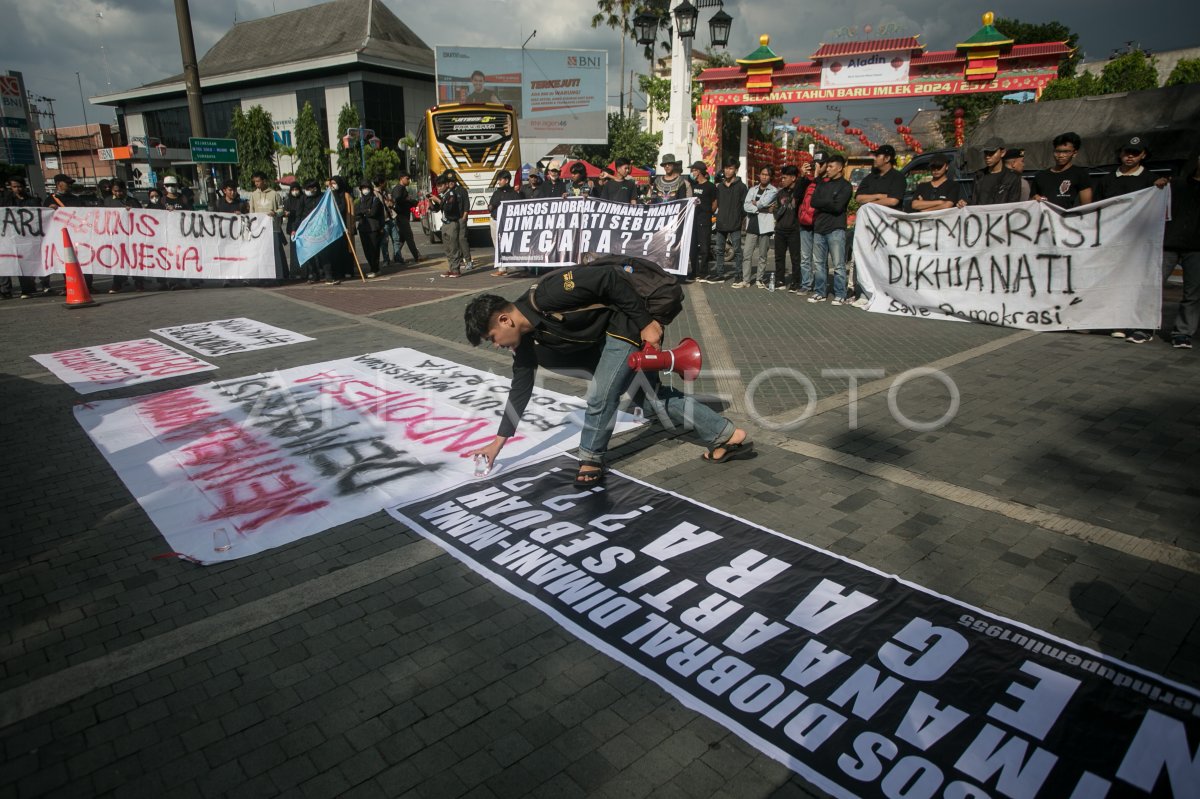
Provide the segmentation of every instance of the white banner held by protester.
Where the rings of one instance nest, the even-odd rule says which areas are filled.
[[[45,231],[39,275],[63,272],[62,229],[68,230],[83,273],[186,279],[273,279],[275,275],[272,223],[267,214],[230,214],[201,211],[166,211],[154,209],[83,208],[57,208]]]
[[[136,397],[77,405],[75,416],[176,553],[203,564],[231,560],[295,541],[394,505],[442,491],[473,479],[473,463],[468,453],[493,441],[509,390],[509,380],[409,349],[391,350]],[[519,428],[496,463],[498,473],[577,445],[585,401],[537,388]],[[622,413],[617,430],[631,429],[634,419]]]
[[[55,212],[51,209],[20,207],[2,207],[0,211],[0,277],[36,276],[40,274],[42,252],[43,232]]]
[[[1169,192],[1152,188],[1068,210],[1047,203],[1029,202],[905,214],[870,203],[858,209],[854,238],[854,254],[857,280],[871,296],[869,311],[938,319],[956,319],[1040,331],[1105,328],[1152,329],[1159,327],[1161,306],[1161,254]]]
[[[46,354],[38,354],[31,357],[81,394],[87,394],[182,375],[213,370],[217,367],[154,339],[139,339]]]
[[[555,267],[577,265],[583,253],[623,254],[651,260],[672,274],[687,274],[696,201],[688,199],[643,205],[610,202],[591,197],[577,198],[520,200],[503,202],[497,211],[494,262],[497,267]]]
[[[189,348],[207,357],[213,357],[286,345],[314,340],[307,336],[246,318],[233,318],[171,327],[152,329],[151,332]]]

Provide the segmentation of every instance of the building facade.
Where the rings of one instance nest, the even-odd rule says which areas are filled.
[[[305,103],[311,103],[327,149],[337,149],[345,132],[335,129],[341,108],[348,104],[356,108],[364,127],[373,130],[384,146],[396,148],[400,139],[423,124],[424,111],[435,103],[433,51],[379,0],[335,0],[312,7],[236,24],[199,61],[206,137],[228,138],[235,109],[260,105],[272,117],[275,142],[285,148],[295,146],[295,122]],[[140,163],[158,169],[167,168],[194,181],[219,176],[211,166],[191,162],[188,138],[195,135],[191,128],[182,73],[127,91],[93,97],[92,103],[114,107],[125,141],[144,145],[140,155],[126,164],[130,174]],[[277,155],[281,174],[295,169],[287,155]],[[146,185],[147,174],[138,183]]]

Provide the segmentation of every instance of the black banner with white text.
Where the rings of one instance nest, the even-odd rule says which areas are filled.
[[[1200,786],[1200,695],[1195,690],[1013,621],[979,610],[785,536],[613,472],[602,486],[581,489],[572,483],[577,461],[562,455],[390,510],[392,515],[504,589],[532,603],[580,638],[662,686],[684,704],[718,721],[824,790],[836,796],[1052,799],[1129,796],[1196,796]]]
[[[651,260],[670,273],[687,274],[695,201],[688,199],[641,205],[611,202],[591,197],[572,198],[507,201],[500,205],[495,224],[495,266],[500,267],[559,267],[579,264],[583,253],[623,254]]]

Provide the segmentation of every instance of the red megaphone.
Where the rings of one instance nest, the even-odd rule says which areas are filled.
[[[672,371],[680,375],[684,381],[692,381],[698,377],[702,364],[702,355],[698,344],[693,338],[684,338],[674,350],[662,351],[648,345],[644,350],[630,354],[627,362],[629,367],[637,371]]]

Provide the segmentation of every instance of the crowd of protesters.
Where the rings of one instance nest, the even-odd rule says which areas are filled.
[[[854,188],[844,174],[846,162],[842,154],[817,152],[800,166],[761,167],[748,187],[739,175],[740,162],[729,159],[714,180],[702,160],[691,164],[685,176],[682,163],[669,153],[661,159],[659,174],[641,185],[630,176],[634,166],[629,158],[617,158],[591,178],[583,162],[572,162],[565,177],[555,163],[533,170],[518,190],[509,171],[499,172],[489,206],[493,224],[501,203],[509,200],[593,196],[613,202],[644,203],[691,198],[697,203],[687,281],[787,291],[811,302],[865,307],[869,300],[853,282],[850,227],[852,201],[921,213],[957,207],[1035,200],[1069,208],[1169,182],[1142,165],[1149,153],[1141,137],[1132,137],[1118,149],[1118,167],[1097,178],[1075,161],[1083,142],[1070,131],[1052,139],[1054,166],[1024,180],[1024,152],[993,138],[982,145],[984,167],[973,176],[969,201],[959,183],[949,178],[949,161],[939,153],[929,160],[929,179],[916,185],[905,209],[908,185],[896,166],[895,148],[885,144],[872,151],[873,170]],[[275,285],[289,280],[336,284],[349,277],[376,277],[383,267],[422,261],[412,230],[413,211],[423,201],[440,214],[447,264],[443,277],[456,278],[473,267],[467,235],[470,197],[457,175],[450,169],[435,178],[435,191],[421,198],[408,175],[402,173],[390,187],[385,179],[359,182],[357,196],[343,177],[333,176],[326,183],[349,234],[346,247],[330,246],[303,264],[298,262],[293,241],[301,222],[319,205],[322,186],[313,180],[278,192],[262,172],[252,175],[254,190],[245,198],[234,181],[226,181],[208,210],[226,213],[264,213],[272,216],[275,252]],[[1166,226],[1163,261],[1164,280],[1177,267],[1184,271],[1183,300],[1168,334],[1174,347],[1189,349],[1200,319],[1200,158],[1194,158],[1172,182],[1172,214]],[[70,176],[56,175],[54,192],[43,201],[29,193],[21,179],[10,179],[0,205],[66,207],[86,205],[141,207],[122,180],[100,181],[94,198],[74,194]],[[150,188],[146,207],[174,210],[193,208],[191,190],[169,175],[160,187]],[[21,298],[52,293],[48,278],[19,278]],[[145,290],[146,279],[117,277],[109,291]],[[1153,340],[1151,330],[1114,331],[1110,334],[1136,344]],[[157,289],[188,288],[180,279],[159,279]],[[0,279],[0,297],[14,297],[11,277]],[[356,234],[367,264],[359,264],[350,240]],[[525,271],[498,269],[496,276],[512,276]]]

